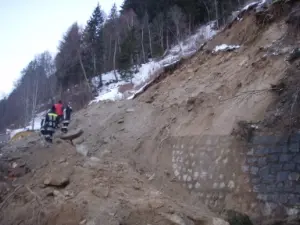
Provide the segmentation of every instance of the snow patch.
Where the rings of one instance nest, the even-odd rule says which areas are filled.
[[[219,45],[214,48],[213,53],[215,53],[221,51],[227,51],[234,50],[240,48],[240,46],[238,45],[233,45],[221,44],[223,45]]]
[[[259,4],[260,2],[259,1],[255,1],[255,2],[250,3],[243,8],[242,9],[241,11],[244,12],[242,11],[246,11],[250,8],[254,6]]]

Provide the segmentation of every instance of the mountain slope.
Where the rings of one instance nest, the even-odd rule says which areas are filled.
[[[277,177],[268,173],[254,185],[253,180],[265,173],[270,156],[266,155],[264,146],[254,146],[232,135],[240,122],[252,124],[265,119],[266,113],[278,98],[271,90],[271,85],[279,83],[290,66],[285,59],[295,46],[286,41],[287,26],[284,19],[288,15],[284,12],[273,21],[262,23],[257,13],[251,9],[243,13],[243,19],[235,21],[214,37],[193,57],[184,61],[172,72],[164,74],[143,93],[133,100],[110,102],[101,102],[91,105],[76,113],[70,126],[71,131],[81,128],[85,131],[80,138],[73,140],[71,144],[57,138],[55,144],[50,148],[44,148],[39,142],[39,137],[31,137],[10,145],[3,149],[3,155],[11,155],[13,149],[18,157],[10,156],[10,161],[19,164],[20,155],[34,172],[17,179],[16,184],[26,184],[38,197],[27,190],[17,192],[18,196],[25,196],[20,202],[16,196],[10,205],[4,208],[1,221],[6,224],[13,224],[26,214],[21,210],[35,211],[38,206],[32,203],[43,204],[44,224],[62,224],[68,219],[73,219],[69,224],[136,224],[218,224],[212,222],[214,217],[228,208],[248,214],[254,222],[265,222],[267,218],[282,218],[299,214],[295,204],[290,204],[290,199],[298,199],[296,192],[280,193],[278,202],[262,191],[264,179],[282,179],[283,175],[291,176],[280,169]],[[43,179],[48,176],[56,178],[60,173],[68,178],[69,184],[65,187],[54,187]],[[241,46],[235,50],[213,52],[214,48],[223,44]],[[286,160],[291,156],[283,153],[274,160]],[[15,207],[19,213],[3,215],[10,212]],[[274,5],[265,14],[272,15]],[[28,214],[24,224],[31,224]],[[255,166],[247,166],[250,158]],[[77,217],[71,217],[71,213],[76,213]],[[273,192],[277,194],[277,185]],[[288,12],[296,5],[291,5]],[[49,218],[56,218],[55,223]],[[259,154],[258,159],[252,155]],[[80,152],[84,157],[74,152]]]

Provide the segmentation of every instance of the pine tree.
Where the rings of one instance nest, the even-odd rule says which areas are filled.
[[[88,65],[90,75],[93,77],[97,75],[99,76],[100,80],[99,86],[102,86],[102,79],[101,74],[103,71],[103,61],[104,47],[102,31],[103,27],[104,20],[104,16],[99,4],[98,4],[94,10],[92,15],[90,19],[87,24],[84,34],[84,45],[86,49],[85,50],[85,61]]]
[[[121,44],[120,49],[121,47],[121,52],[118,58],[119,72],[121,76],[121,78],[127,81],[132,80],[134,73],[137,72],[137,64],[138,48],[137,50],[138,42],[136,36],[136,31],[135,27],[132,27],[127,36],[123,41]]]

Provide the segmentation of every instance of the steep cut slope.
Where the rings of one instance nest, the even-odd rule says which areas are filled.
[[[12,203],[7,206],[7,200],[4,196],[1,205],[1,221],[6,224],[14,224],[26,218],[24,224],[32,224],[43,216],[42,224],[69,224],[159,224],[163,225],[180,224],[219,224],[212,218],[230,208],[248,214],[255,223],[266,222],[266,218],[281,218],[298,215],[299,211],[295,206],[299,203],[297,189],[286,192],[285,185],[293,180],[289,170],[283,170],[283,163],[287,163],[291,155],[281,152],[282,148],[276,148],[276,155],[268,155],[270,148],[266,149],[255,137],[250,144],[232,135],[238,124],[263,120],[266,112],[278,97],[270,90],[271,85],[279,83],[289,66],[285,59],[294,46],[286,43],[286,33],[288,28],[285,23],[286,13],[276,14],[276,20],[262,23],[255,11],[251,10],[244,13],[243,19],[235,22],[221,32],[193,57],[185,61],[172,73],[150,87],[141,95],[132,101],[104,102],[93,104],[74,115],[70,130],[80,128],[84,130],[83,135],[70,144],[60,140],[50,148],[45,148],[33,137],[6,147],[3,154],[16,150],[17,157],[5,160],[23,165],[19,160],[20,156],[29,162],[28,166],[34,171],[16,180],[14,185],[19,184],[22,189],[10,189]],[[239,45],[234,51],[214,52],[215,47],[222,44]],[[271,159],[278,171],[274,174],[268,166]],[[11,209],[17,209],[15,214],[10,213]],[[85,156],[75,155],[75,150]],[[294,5],[288,6],[287,14]],[[272,15],[273,9],[265,15]],[[19,168],[14,163],[9,166]],[[68,180],[64,179],[55,176],[61,175]],[[71,217],[75,212],[78,217]],[[20,153],[20,149],[28,150]],[[42,205],[42,210],[36,210]]]

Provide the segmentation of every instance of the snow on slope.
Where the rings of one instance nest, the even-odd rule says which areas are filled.
[[[40,125],[42,120],[44,117],[46,113],[46,111],[44,111],[36,115],[35,119],[29,122],[28,126],[24,127],[26,128],[21,128],[13,130],[8,130],[6,131],[10,134],[10,138],[11,138],[18,133],[21,132],[28,130],[31,130],[32,128],[33,122],[34,124],[34,130],[38,130],[40,129]]]
[[[152,77],[156,75],[162,70],[162,68],[173,64],[179,61],[184,57],[188,57],[196,53],[204,42],[213,37],[218,31],[214,30],[213,31],[214,21],[200,27],[195,34],[189,37],[185,40],[171,48],[166,56],[162,59],[158,61],[153,60],[145,64],[142,64],[138,72],[134,76],[132,80],[133,88],[131,92],[131,96],[127,97],[127,99],[133,99],[135,94],[142,92],[145,87],[156,77]],[[126,97],[119,91],[119,87],[131,83],[120,79],[120,74],[116,73],[117,76],[120,81],[116,83],[105,85],[98,90],[98,95],[90,104],[101,101],[108,100],[112,100],[112,101],[124,99]],[[110,72],[102,75],[103,83],[111,82],[116,79],[113,71]],[[96,88],[99,82],[99,78],[97,77],[93,79],[92,83]]]

